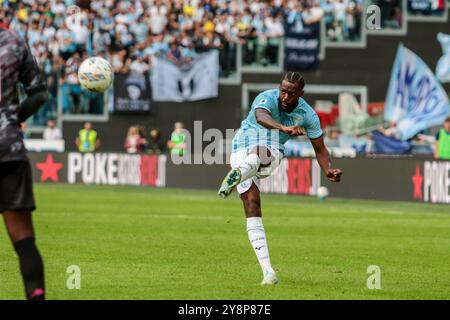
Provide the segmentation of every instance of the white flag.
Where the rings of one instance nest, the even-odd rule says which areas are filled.
[[[213,98],[218,96],[219,73],[219,57],[217,49],[200,55],[190,64],[179,67],[163,58],[157,58],[152,73],[151,78],[153,97],[153,101],[173,101],[177,102],[190,101],[195,101],[204,99]]]
[[[436,76],[442,83],[449,82],[450,82],[450,35],[447,35],[442,33],[438,33],[437,38],[440,43],[442,47],[443,52],[443,56],[439,59],[436,68]]]

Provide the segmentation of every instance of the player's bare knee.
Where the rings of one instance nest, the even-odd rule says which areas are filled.
[[[4,215],[5,222],[8,233],[12,242],[20,241],[20,240],[34,236],[34,231],[31,216],[31,212],[24,212],[6,211]]]

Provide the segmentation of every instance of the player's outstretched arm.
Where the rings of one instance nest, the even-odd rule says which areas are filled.
[[[324,144],[323,136],[316,139],[311,139],[311,142],[315,151],[317,160],[320,166],[327,177],[331,181],[336,182],[340,182],[341,176],[343,171],[339,169],[334,169],[330,168],[330,156],[328,151]]]
[[[284,126],[273,119],[271,114],[268,110],[260,108],[256,108],[258,109],[255,109],[255,115],[257,123],[268,129],[276,129],[281,130]]]
[[[48,97],[46,81],[42,71],[39,67],[28,46],[23,39],[19,39],[18,42],[19,47],[22,52],[22,59],[20,68],[19,81],[23,84],[25,93],[27,94],[27,98],[19,105],[18,113],[19,121],[24,122],[32,115],[47,101]]]
[[[299,136],[303,134],[305,134],[304,133],[300,127],[296,126],[287,127],[281,124],[274,120],[271,114],[268,110],[260,108],[255,109],[255,115],[257,123],[264,127],[268,129],[274,129],[279,130],[288,134],[292,136]]]
[[[47,101],[48,97],[47,91],[45,90],[46,91],[42,91],[29,95],[20,105],[18,111],[19,120],[20,122],[24,122],[31,116]]]

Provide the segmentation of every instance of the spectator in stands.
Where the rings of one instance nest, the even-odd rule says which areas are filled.
[[[436,136],[435,146],[434,151],[434,155],[435,159],[448,160],[450,160],[450,116],[445,119],[445,121],[443,127],[439,131]]]
[[[84,125],[84,129],[80,130],[79,133],[78,137],[76,139],[75,143],[78,148],[79,152],[93,152],[97,150],[100,146],[101,142],[96,131],[92,128],[92,123],[88,122],[87,121]]]
[[[392,23],[396,23],[396,11],[395,9],[399,7],[399,1],[397,0],[377,0],[377,4],[380,9],[381,17],[380,16],[381,23],[381,27],[384,28],[393,28]],[[401,26],[397,26],[398,29]]]
[[[357,41],[360,37],[361,21],[363,9],[363,5],[361,0],[330,0],[325,3],[321,4],[324,11],[326,31],[328,40],[333,42],[352,41]]]
[[[171,154],[176,154],[180,156],[183,156],[186,152],[187,150],[186,139],[187,138],[186,131],[184,128],[184,124],[181,122],[176,122],[174,126],[174,130],[171,135],[171,139],[169,140],[167,144],[168,148],[171,152]]]
[[[328,147],[332,148],[336,148],[340,147],[339,136],[340,138],[340,131],[336,129],[331,129],[329,135],[325,137],[325,145]]]
[[[147,141],[141,135],[137,126],[131,126],[128,131],[127,137],[126,137],[124,146],[127,153],[138,153],[143,152],[144,147],[147,143]]]
[[[22,122],[20,126],[21,128],[21,132],[23,139],[27,139],[31,138],[31,132],[28,128],[28,126],[26,122]]]
[[[148,57],[144,57],[141,53],[136,53],[135,57],[137,57],[130,65],[130,72],[135,73],[141,74],[141,75],[149,71],[150,70],[150,66]]]
[[[348,38],[350,41],[354,41],[355,37],[357,33],[356,26],[357,28],[356,21],[358,12],[356,4],[354,1],[350,1],[347,7],[346,14],[346,22]]]
[[[177,43],[176,44],[175,42],[171,44],[169,52],[167,56],[167,59],[176,65],[180,65],[183,63],[182,54],[180,49]]]
[[[43,139],[46,140],[57,140],[62,139],[62,135],[61,131],[57,126],[56,128],[56,124],[55,120],[51,119],[49,119],[47,123],[47,126],[43,133]]]
[[[156,0],[153,5],[146,9],[148,10],[146,11],[150,13],[150,28],[151,32],[155,35],[161,34],[164,30],[166,27],[168,23],[168,14],[169,10],[168,6],[166,6],[162,0]],[[168,1],[170,6],[172,4]]]
[[[382,133],[386,136],[389,137],[393,137],[397,139],[399,138],[397,132],[397,123],[393,121],[392,121],[387,124],[387,127],[381,127],[376,130]]]
[[[111,63],[112,69],[113,67],[114,72],[123,72],[126,67],[127,55],[127,51],[126,49],[122,49],[122,50],[116,52],[112,54]]]
[[[152,129],[150,132],[150,140],[148,146],[148,152],[151,154],[156,154],[158,155],[162,153],[164,148],[163,144],[161,141],[161,136],[159,130],[155,129]]]
[[[138,129],[139,134],[142,139],[142,152],[147,152],[149,143],[149,140],[147,139],[146,128],[142,125],[136,125],[136,126]]]
[[[344,39],[344,35],[342,27],[338,23],[337,21],[333,21],[331,24],[331,26],[327,33],[328,39],[331,41],[338,42],[342,42]]]
[[[277,63],[277,51],[279,47],[281,38],[284,34],[284,29],[282,19],[282,12],[278,12],[272,15],[270,14],[265,18],[264,23],[265,31],[267,38],[266,50],[265,51],[268,61],[263,62],[274,65]]]

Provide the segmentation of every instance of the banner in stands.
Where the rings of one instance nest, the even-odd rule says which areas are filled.
[[[437,35],[437,38],[441,45],[443,53],[443,55],[438,61],[436,67],[436,76],[442,83],[449,82],[450,82],[450,35],[439,32]]]
[[[101,153],[30,153],[30,158],[34,166],[33,171],[35,181],[40,182],[63,182],[71,184],[75,183],[92,184],[115,185],[155,186],[164,187],[166,182],[166,156],[145,155],[133,154]]]
[[[404,46],[399,45],[392,71],[385,104],[385,108],[384,119],[390,122],[396,123],[395,131],[396,137],[402,140],[406,140],[411,138],[418,133],[428,128],[442,124],[446,116],[449,114],[450,108],[448,97],[441,85],[427,65],[415,54]]]
[[[303,23],[300,17],[288,18],[285,27],[285,60],[284,62],[286,70],[302,70],[315,69],[319,66],[320,38],[320,23],[316,23],[307,25]]]
[[[133,112],[147,112],[151,111],[152,100],[150,82],[148,76],[134,73],[126,74],[116,73],[114,76],[114,112],[132,113]]]
[[[198,55],[192,63],[186,63],[181,66],[178,66],[164,58],[159,58],[155,59],[155,63],[151,75],[151,79],[154,101],[172,101],[176,102],[193,101],[217,97],[218,96],[219,74],[219,54],[217,50],[213,50],[206,53]]]
[[[438,16],[444,14],[446,7],[446,0],[407,0],[407,6],[409,15],[410,14],[428,16]]]

